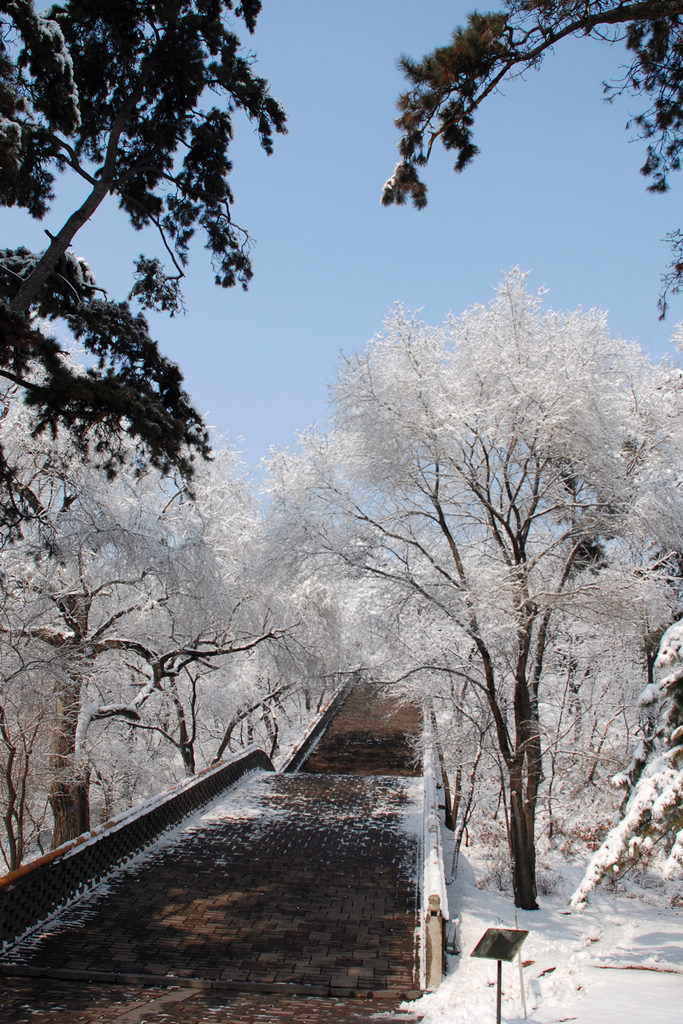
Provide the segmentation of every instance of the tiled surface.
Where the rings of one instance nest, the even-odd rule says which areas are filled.
[[[3,962],[61,969],[161,975],[263,983],[286,983],[332,989],[415,988],[413,936],[417,909],[414,879],[417,850],[414,832],[418,815],[411,792],[418,788],[414,781],[383,777],[283,775],[264,773],[254,776],[165,841],[59,915],[58,925],[7,953]]]
[[[394,1006],[375,1000],[345,999],[246,993],[199,992],[189,989],[130,988],[123,986],[75,985],[69,982],[46,981],[39,987],[23,979],[10,978],[0,985],[3,1021],[14,1024],[145,1024],[415,1024],[420,1019],[409,1011],[402,1012]]]
[[[199,1024],[204,1021],[326,1023],[367,1020],[370,1012],[395,1014],[402,995],[417,990],[415,934],[418,914],[416,876],[421,825],[421,780],[407,777],[413,755],[405,736],[419,725],[415,708],[388,718],[386,705],[369,692],[344,707],[314,753],[318,767],[295,775],[255,774],[58,916],[57,922],[5,954],[0,964],[45,972],[47,978],[0,978],[0,1018],[8,1024],[48,1020],[68,1024],[104,1020]],[[174,978],[187,986],[194,978],[225,987],[213,990],[171,989]],[[402,774],[372,775],[382,743],[390,769]],[[165,977],[166,989],[147,989],[144,976]],[[375,745],[357,739],[371,729],[380,739]],[[109,974],[124,984],[101,987]],[[77,980],[98,974],[99,986]],[[370,993],[385,998],[368,1001]]]
[[[360,685],[352,692],[303,767],[303,772],[412,776],[422,776],[419,754],[414,744],[421,734],[421,712],[415,705],[398,703],[389,690],[379,691],[370,684]]]

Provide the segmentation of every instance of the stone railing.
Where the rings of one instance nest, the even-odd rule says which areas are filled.
[[[435,990],[442,981],[445,963],[446,931],[450,915],[449,911],[441,836],[441,824],[439,810],[440,771],[436,741],[430,715],[425,715],[424,757],[423,763],[424,781],[423,854],[422,902],[421,987],[426,990]]]
[[[166,830],[176,825],[185,817],[210,801],[249,772],[258,769],[273,770],[273,765],[265,752],[255,747],[218,764],[139,806],[135,807],[0,879],[0,948],[9,944],[126,861],[147,847]]]

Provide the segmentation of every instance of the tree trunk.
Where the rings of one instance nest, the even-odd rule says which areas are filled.
[[[516,763],[509,769],[510,789],[510,835],[512,859],[512,868],[514,899],[515,905],[521,909],[532,910],[538,909],[535,869],[535,838],[533,829],[535,805],[531,810],[524,798],[523,769],[521,764]]]
[[[175,682],[171,686],[171,696],[175,709],[179,732],[179,736],[177,746],[181,756],[186,774],[191,777],[196,773],[194,745],[194,728],[191,736],[187,726],[187,719],[184,708],[180,699],[175,691]]]
[[[80,708],[80,683],[71,682],[68,686],[57,688],[55,720],[53,728],[50,754],[51,776],[48,797],[54,820],[52,849],[90,829],[89,796],[89,771],[77,763],[76,748],[76,733]]]
[[[279,747],[279,730],[277,721],[270,708],[266,706],[264,709],[263,718],[270,745],[269,756],[272,760],[278,751]]]
[[[86,769],[77,777],[69,781],[54,780],[50,785],[49,800],[54,819],[54,826],[52,840],[52,850],[87,831],[90,827],[89,794],[89,773]]]
[[[509,826],[510,847],[515,905],[526,910],[538,909],[535,870],[535,818],[538,787],[542,776],[542,767],[537,715],[534,714],[531,696],[523,672],[519,670],[515,681],[514,700],[515,732],[513,741],[508,730],[503,709],[498,699],[492,661],[481,640],[479,646],[486,670],[488,703],[491,710],[499,747],[507,772],[510,791]]]
[[[193,776],[196,772],[195,759],[193,746],[190,742],[180,744],[178,748],[180,752],[186,775],[189,777]]]
[[[6,797],[6,802],[3,819],[8,850],[8,854],[5,859],[9,871],[13,871],[20,866],[23,855],[21,817],[18,807],[18,796],[14,778],[17,755],[16,745],[11,739],[7,725],[4,707],[0,706],[0,731],[6,750],[5,762],[2,768],[2,775]]]

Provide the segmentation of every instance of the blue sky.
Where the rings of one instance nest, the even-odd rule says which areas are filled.
[[[327,385],[333,381],[339,352],[362,349],[397,300],[421,312],[427,322],[437,322],[478,302],[488,302],[503,273],[516,265],[530,272],[530,287],[549,287],[548,304],[558,309],[607,308],[612,332],[638,341],[657,358],[672,350],[667,342],[677,321],[683,319],[683,299],[673,298],[667,321],[659,323],[656,305],[660,276],[669,256],[664,234],[679,224],[681,181],[665,196],[649,195],[639,171],[645,148],[623,129],[633,101],[602,102],[602,80],[617,77],[625,51],[588,40],[569,41],[524,80],[512,82],[482,110],[475,138],[482,153],[462,175],[453,174],[448,154],[438,153],[427,173],[430,203],[427,211],[380,207],[381,186],[396,162],[395,101],[403,83],[395,62],[402,52],[416,57],[445,41],[474,4],[450,0],[348,0],[343,4],[295,0],[266,0],[256,33],[247,43],[258,55],[258,68],[288,112],[289,134],[276,140],[276,153],[267,159],[246,124],[237,123],[234,163],[235,218],[255,236],[254,279],[248,292],[216,289],[206,255],[198,245],[186,283],[187,316],[154,318],[153,328],[164,352],[182,365],[188,390],[210,424],[236,444],[254,466],[270,447],[294,446],[298,431],[327,417]],[[123,297],[130,286],[132,259],[140,252],[156,252],[156,239],[134,234],[111,201],[78,236],[75,246],[113,297]],[[42,225],[28,225],[24,214],[2,211],[4,244],[42,245]],[[70,187],[44,225],[55,232],[75,195]]]

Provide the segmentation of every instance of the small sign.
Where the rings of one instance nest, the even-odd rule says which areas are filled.
[[[470,956],[511,962],[517,954],[529,933],[525,930],[497,928],[489,928],[481,938],[472,952]]]

